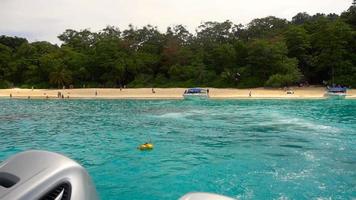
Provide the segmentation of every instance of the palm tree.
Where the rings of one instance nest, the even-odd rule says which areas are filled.
[[[49,78],[50,83],[58,86],[59,89],[60,87],[71,83],[72,79],[72,75],[70,71],[65,69],[66,68],[61,67],[59,68],[53,72],[50,73]]]

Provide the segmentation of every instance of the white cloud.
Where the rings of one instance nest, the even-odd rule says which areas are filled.
[[[351,0],[271,0],[267,1],[259,0],[0,0],[0,34],[15,35],[26,37],[31,41],[40,40],[45,40],[53,42],[58,42],[57,35],[69,28],[76,29],[80,29],[89,28],[94,31],[100,30],[107,25],[113,25],[118,26],[122,29],[131,23],[137,26],[142,26],[147,24],[151,24],[157,26],[163,31],[170,25],[183,24],[193,31],[202,21],[223,21],[228,19],[236,23],[246,24],[252,19],[271,15],[289,19],[299,12],[307,11],[309,14],[322,13],[335,13],[339,14],[351,5]]]

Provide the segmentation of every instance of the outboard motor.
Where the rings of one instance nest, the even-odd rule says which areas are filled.
[[[0,200],[74,200],[98,200],[98,198],[94,184],[84,168],[74,161],[68,158],[58,154],[44,151],[27,151],[27,152],[16,154],[0,164]]]

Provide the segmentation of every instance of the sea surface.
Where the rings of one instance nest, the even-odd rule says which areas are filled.
[[[62,153],[77,161],[87,169],[95,182],[100,197],[104,200],[175,200],[186,193],[193,191],[211,192],[226,195],[238,199],[356,199],[356,100],[225,100],[191,101],[174,100],[170,101],[116,100],[8,100],[2,99],[0,103],[0,160],[4,160],[16,153],[31,149],[47,150]],[[154,151],[142,152],[136,149],[138,145],[150,140],[156,145]]]

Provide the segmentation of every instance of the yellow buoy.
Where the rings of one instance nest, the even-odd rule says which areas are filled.
[[[137,148],[142,151],[149,150],[153,150],[154,146],[152,143],[146,143],[141,145]]]

